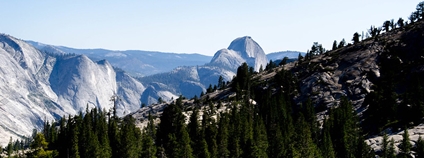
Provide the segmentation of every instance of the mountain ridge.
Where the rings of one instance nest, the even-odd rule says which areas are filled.
[[[122,101],[117,104],[117,113],[121,116],[137,109],[141,106],[141,93],[145,89],[143,85],[125,73],[116,73],[115,70],[108,61],[99,61],[95,62],[84,55],[60,54],[50,54],[40,51],[24,41],[18,39],[9,35],[0,34],[0,73],[0,84],[5,86],[0,86],[0,144],[6,144],[11,136],[14,139],[30,136],[33,129],[39,130],[43,127],[44,121],[51,120],[55,120],[63,116],[72,115],[87,108],[97,107],[101,109],[109,110],[113,105],[108,101],[115,93],[122,96]]]

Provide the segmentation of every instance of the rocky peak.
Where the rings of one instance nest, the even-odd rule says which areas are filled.
[[[262,64],[262,67],[265,67],[267,63],[267,58],[263,50],[258,43],[253,40],[250,36],[243,36],[245,37],[240,37],[232,41],[228,48],[219,50],[214,56],[210,63],[213,65],[226,67],[230,69],[235,70],[242,64],[240,63],[246,62],[249,66],[254,67],[255,70],[258,71]]]

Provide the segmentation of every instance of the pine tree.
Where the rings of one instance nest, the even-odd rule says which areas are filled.
[[[259,157],[264,158],[268,157],[267,152],[268,147],[269,145],[267,137],[266,129],[263,121],[261,117],[259,115],[255,120],[254,132],[253,139],[253,144],[251,144],[251,148],[252,154],[249,156],[254,157]]]
[[[417,19],[416,14],[417,16],[416,12],[412,12],[410,16],[407,18],[409,19],[411,24],[413,24],[416,20]]]
[[[356,152],[355,157],[358,158],[375,158],[376,155],[375,154],[374,150],[367,144],[362,136],[359,136],[357,145],[359,145],[356,148]]]
[[[98,142],[97,136],[94,131],[93,122],[93,118],[92,114],[89,110],[87,105],[85,117],[81,112],[80,115],[83,119],[82,128],[80,129],[79,146],[80,151],[81,157],[98,157],[100,156],[100,152],[99,141]]]
[[[424,158],[424,141],[420,135],[418,139],[418,141],[417,139],[415,150],[414,150],[416,154],[416,158]]]
[[[203,155],[210,155],[210,157],[217,157],[218,153],[218,147],[216,139],[217,139],[217,126],[215,120],[211,118],[210,114],[215,114],[215,111],[211,109],[210,113],[206,112],[203,113],[202,124],[202,133],[201,131],[202,138],[204,138],[206,140],[207,146],[202,145],[204,146],[202,147],[207,147],[207,151],[210,153],[203,153]],[[206,151],[206,149],[202,149],[202,151]]]
[[[360,34],[356,32],[355,34],[354,32],[353,39],[352,40],[354,44],[355,44],[359,43],[359,39],[361,35],[358,35]]]
[[[338,47],[339,48],[341,48],[345,46],[346,44],[345,39],[342,39],[339,44]]]
[[[106,113],[104,110],[103,112],[99,112],[96,117],[97,117],[96,125],[97,127],[96,131],[98,131],[97,133],[97,137],[99,141],[100,153],[100,157],[106,158],[108,157],[112,157],[112,150],[110,146],[109,138],[108,133],[108,127],[106,117]],[[97,109],[92,109],[95,110]]]
[[[185,117],[182,113],[182,96],[176,100],[176,104],[171,104],[167,106],[164,110],[160,119],[160,123],[158,127],[157,136],[156,135],[157,146],[161,146],[165,150],[166,156],[171,157],[175,157],[181,155],[185,156],[189,156],[192,154],[192,150],[190,146],[190,140],[186,125],[185,124]],[[159,155],[161,151],[158,151]]]
[[[237,105],[232,105],[230,119],[232,122],[232,124],[230,124],[229,135],[229,139],[228,148],[230,152],[230,157],[239,157],[242,155],[241,138],[241,120],[239,111],[237,107]]]
[[[411,151],[412,145],[411,145],[409,136],[407,128],[405,128],[403,135],[402,134],[403,139],[399,147],[400,151],[401,158],[402,157],[409,157],[411,153]]]
[[[146,127],[146,128],[143,129],[142,138],[142,146],[141,157],[144,157],[155,158],[157,150],[155,145],[154,142],[155,139],[154,138],[156,134],[156,128],[154,123],[153,118],[149,112],[148,121],[149,119],[149,121]]]
[[[404,26],[404,19],[403,18],[399,18],[397,22],[397,24],[399,28],[403,28]]]
[[[130,115],[126,117],[125,117],[121,125],[120,126],[121,131],[120,134],[120,139],[122,142],[120,148],[120,155],[123,157],[136,157],[140,155],[141,143],[140,145],[141,139],[141,133],[140,129],[135,126],[135,119]]]
[[[218,125],[219,125],[217,138],[218,152],[218,157],[220,157],[224,158],[229,157],[230,152],[228,149],[228,140],[229,130],[228,132],[229,125],[228,114],[224,113],[221,113],[220,116],[222,117],[220,117]]]
[[[54,157],[58,155],[57,151],[47,150],[48,144],[48,143],[45,138],[43,134],[39,133],[37,133],[33,141],[30,146],[33,150],[26,155],[29,157]],[[8,156],[11,157],[11,154],[10,156],[8,151]]]
[[[389,142],[388,148],[388,152],[386,158],[396,158],[395,148],[394,139],[392,138]]]
[[[80,157],[79,146],[79,134],[80,128],[79,124],[82,122],[77,122],[80,120],[78,116],[71,118],[71,116],[69,116],[68,123],[67,122],[68,127],[69,139],[69,145],[67,151],[66,157],[78,158]]]
[[[396,29],[396,22],[395,24],[394,19],[391,19],[390,22],[390,26],[392,30],[395,29]]]
[[[417,18],[421,18],[421,20],[424,16],[424,2],[419,2],[421,3],[417,4],[416,8],[416,12],[419,14],[416,14],[420,16],[417,16]]]
[[[199,157],[201,151],[200,150],[201,144],[202,143],[201,141],[200,126],[198,120],[198,109],[194,109],[189,119],[189,122],[187,126],[189,134],[191,141],[191,145],[193,148],[193,155],[197,157]]]
[[[304,115],[300,113],[298,118],[296,122],[296,132],[294,142],[295,140],[295,147],[300,157],[306,157],[311,158],[316,157],[320,157],[320,154],[318,149],[315,143],[313,142],[309,125],[308,124],[303,116]]]
[[[298,61],[302,61],[303,57],[300,52],[298,55]]]
[[[178,135],[180,138],[180,139],[176,148],[178,148],[177,151],[174,156],[180,158],[191,158],[193,157],[192,153],[193,151],[190,145],[191,140],[185,126],[183,125],[180,129]]]
[[[389,142],[388,137],[386,133],[384,133],[383,136],[382,145],[381,149],[382,157],[388,157],[389,153]]]
[[[336,50],[338,47],[337,46],[337,42],[338,41],[334,40],[332,48],[332,50]]]
[[[358,120],[351,104],[346,97],[342,97],[340,102],[340,106],[335,109],[331,109],[329,113],[329,122],[331,126],[331,130],[330,131],[335,151],[337,151],[337,157],[354,157],[356,153],[358,145],[361,142],[358,140],[360,131]]]
[[[331,125],[330,125],[328,120],[326,119],[324,119],[322,133],[321,140],[321,145],[320,145],[322,156],[326,158],[335,158],[335,153],[331,137],[330,132]]]
[[[221,74],[218,80],[218,87],[219,89],[223,89],[225,84],[224,80]]]

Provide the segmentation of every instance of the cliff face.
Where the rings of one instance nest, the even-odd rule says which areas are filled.
[[[84,55],[47,54],[36,49],[27,43],[8,35],[0,34],[0,86],[0,128],[0,144],[7,144],[11,136],[15,140],[26,136],[30,136],[33,129],[41,130],[44,121],[52,121],[63,116],[73,115],[80,111],[84,111],[86,107],[97,107],[101,109],[109,110],[113,105],[110,101],[110,97],[117,93],[120,96],[122,101],[118,104],[117,111],[119,115],[127,114],[139,108],[141,104],[140,97],[145,88],[142,84],[123,72],[116,72],[109,62],[105,61],[94,62]]]

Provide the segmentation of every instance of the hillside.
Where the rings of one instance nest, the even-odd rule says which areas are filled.
[[[385,152],[383,145],[383,135],[388,134],[387,142],[393,138],[395,153],[401,155],[406,150],[402,145],[404,132],[408,130],[411,147],[416,153],[422,150],[413,146],[423,142],[418,139],[424,132],[422,126],[424,96],[422,84],[424,75],[424,57],[422,56],[424,48],[424,21],[420,20],[405,26],[395,28],[353,44],[348,45],[320,54],[307,54],[305,58],[295,62],[269,69],[259,73],[240,73],[242,67],[238,67],[237,76],[226,88],[220,88],[206,94],[199,99],[181,100],[181,104],[177,102],[159,104],[143,108],[132,114],[139,121],[137,125],[141,128],[148,126],[149,114],[159,122],[158,129],[162,127],[161,122],[168,118],[163,115],[168,107],[181,109],[189,129],[193,114],[198,108],[199,118],[212,117],[211,121],[221,126],[221,119],[230,117],[232,122],[237,124],[233,117],[241,117],[247,115],[244,110],[252,110],[261,115],[266,127],[268,136],[268,156],[273,155],[274,139],[278,133],[274,133],[272,126],[272,118],[277,117],[274,123],[279,122],[279,127],[288,127],[280,129],[290,135],[290,130],[305,132],[299,129],[304,119],[311,129],[306,131],[308,139],[294,133],[293,139],[285,137],[282,141],[295,141],[292,145],[296,146],[296,141],[311,141],[298,151],[285,150],[288,157],[293,152],[301,152],[305,148],[306,155],[315,154],[317,146],[326,157],[334,154],[338,157],[345,157],[350,151],[345,151],[348,148],[336,145],[348,140],[339,138],[340,130],[350,129],[349,140],[362,140],[347,143],[358,147],[348,147],[368,156]],[[251,126],[242,124],[242,131],[248,130]],[[332,147],[328,146],[326,139],[331,139]],[[319,130],[313,128],[317,120]],[[224,127],[231,129],[235,132],[234,126]],[[326,136],[325,132],[329,132],[330,137]],[[288,121],[294,124],[282,123]],[[253,137],[253,141],[260,141]],[[310,115],[315,114],[316,118]]]

